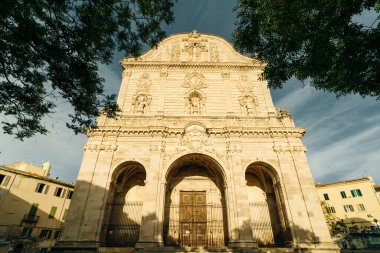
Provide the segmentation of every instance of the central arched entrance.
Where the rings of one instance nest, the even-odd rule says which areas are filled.
[[[166,176],[165,208],[164,221],[164,241],[165,245],[172,246],[176,245],[183,246],[199,246],[220,247],[225,245],[228,240],[227,222],[226,205],[224,187],[225,183],[223,171],[220,165],[212,158],[206,155],[197,153],[183,156],[176,160],[170,167]]]

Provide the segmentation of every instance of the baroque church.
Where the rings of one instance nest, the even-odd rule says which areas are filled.
[[[223,38],[194,31],[168,37],[138,58],[126,58],[120,61],[123,68],[121,85],[117,103],[122,110],[117,118],[98,117],[96,128],[88,132],[88,141],[84,148],[84,155],[63,234],[55,250],[62,252],[131,252],[126,249],[144,252],[151,248],[159,252],[191,247],[220,248],[230,250],[243,248],[255,250],[272,247],[287,248],[289,252],[338,252],[331,240],[316,192],[301,139],[306,129],[295,127],[291,116],[286,110],[275,108],[266,81],[259,78],[265,63],[240,54]]]

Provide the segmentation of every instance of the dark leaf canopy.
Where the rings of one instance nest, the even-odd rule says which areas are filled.
[[[61,97],[70,103],[73,109],[73,113],[69,115],[72,121],[66,125],[73,129],[76,133],[83,132],[84,128],[93,126],[94,119],[102,109],[110,116],[114,115],[117,109],[115,105],[115,96],[103,96],[103,80],[97,73],[99,63],[110,63],[115,50],[122,51],[126,55],[138,55],[145,43],[152,46],[166,35],[161,28],[162,23],[168,24],[173,22],[172,0],[84,0],[80,1],[70,0],[2,0],[0,7],[0,112],[4,117],[2,122],[4,132],[22,140],[38,133],[44,134],[48,131],[41,122],[44,116],[54,112],[56,105],[57,97]]]
[[[281,88],[284,82],[293,76],[301,80],[310,78],[312,86],[318,89],[334,92],[339,96],[352,93],[380,98],[380,32],[379,18],[380,0],[245,0],[240,0],[236,8],[238,19],[236,23],[237,27],[234,33],[235,43],[239,49],[256,57],[268,63],[262,77],[268,79],[271,88]],[[376,14],[374,18],[368,25],[358,21],[369,13]]]

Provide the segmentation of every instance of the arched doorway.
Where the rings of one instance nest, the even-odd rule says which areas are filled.
[[[134,246],[138,242],[142,215],[142,210],[146,172],[144,168],[140,163],[134,162],[126,162],[117,167],[112,177],[107,203],[103,228],[103,241],[106,246]]]
[[[245,175],[250,213],[250,224],[253,238],[260,246],[283,245],[287,239],[286,236],[286,232],[288,227],[281,191],[279,188],[278,177],[274,169],[267,164],[261,162],[257,162],[250,165],[246,170]]]
[[[189,154],[177,159],[170,167],[166,176],[165,208],[164,221],[164,244],[170,246],[176,245],[185,246],[199,246],[220,247],[225,245],[228,241],[227,220],[225,195],[224,188],[225,182],[223,173],[220,165],[213,159],[207,155],[199,154]]]

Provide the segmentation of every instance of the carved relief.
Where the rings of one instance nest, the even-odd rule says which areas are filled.
[[[213,62],[219,62],[219,53],[218,48],[216,44],[217,43],[210,43],[210,61]]]
[[[111,152],[116,150],[118,146],[115,144],[86,144],[84,147],[84,151],[89,151],[96,152],[103,151],[107,152]]]
[[[199,115],[204,113],[205,111],[205,99],[200,92],[194,91],[190,93],[188,97],[184,98],[186,99],[186,110],[187,114],[194,115]]]
[[[133,98],[132,99],[132,103],[133,113],[142,114],[146,114],[150,112],[151,96],[149,95],[150,87],[152,82],[151,82],[149,74],[145,73],[141,75],[137,83],[136,88],[137,86],[137,91]]]
[[[141,94],[139,94],[134,96],[132,104],[134,109],[134,113],[142,114],[146,114],[150,112],[151,95]]]
[[[180,49],[180,45],[179,41],[174,41],[176,42],[171,43],[171,52],[170,57],[171,61],[179,61],[180,59],[180,54],[181,50]]]
[[[241,93],[252,93],[253,91],[253,87],[250,83],[247,76],[245,75],[241,75],[243,76],[240,76],[238,83],[238,87]]]
[[[151,82],[149,74],[145,73],[142,75],[141,75],[137,83],[137,91],[140,92],[149,92],[150,88],[152,82]]]
[[[184,49],[181,51],[187,52],[189,62],[190,61],[199,61],[201,57],[203,52],[208,52],[207,46],[206,45],[207,39],[201,39],[199,34],[195,31],[193,31],[190,35],[189,33],[189,38],[183,39],[185,43]]]
[[[257,100],[253,98],[254,97],[250,95],[246,95],[244,96],[240,96],[239,98],[239,102],[241,107],[241,111],[243,115],[254,115],[256,114]]]
[[[182,87],[186,88],[197,89],[206,88],[207,86],[206,81],[205,83],[205,78],[202,73],[200,73],[194,70],[193,72],[186,74],[185,79],[184,77],[184,82],[182,85]]]
[[[241,96],[239,96],[239,102],[241,109],[241,113],[244,115],[256,115],[257,112],[258,102],[254,95],[253,94],[253,86],[246,75],[242,75],[239,79],[238,83],[238,87],[241,93]]]

